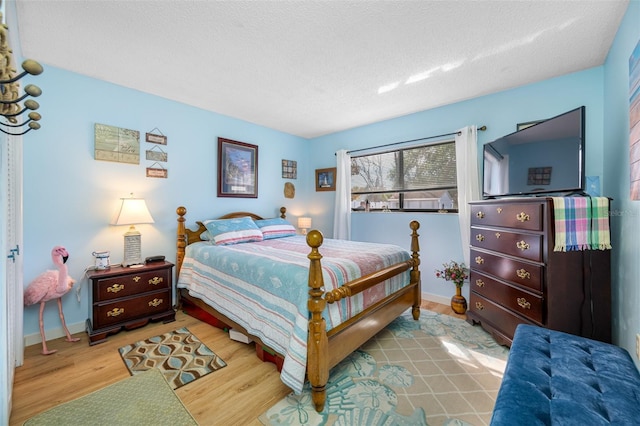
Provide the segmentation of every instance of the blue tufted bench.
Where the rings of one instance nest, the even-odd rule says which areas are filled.
[[[492,426],[509,425],[640,425],[640,374],[627,351],[617,346],[536,326],[521,324],[516,329],[501,386],[499,390],[491,421]]]

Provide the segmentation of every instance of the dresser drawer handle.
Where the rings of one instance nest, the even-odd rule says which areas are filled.
[[[476,302],[475,305],[476,309],[481,310],[485,309],[484,308],[483,304],[480,302]]]
[[[124,290],[124,285],[120,284],[114,284],[106,289],[107,292],[111,292],[116,293],[122,290]]]
[[[163,282],[163,277],[157,277],[157,276],[149,280],[149,284],[153,285],[157,285]]]
[[[528,249],[530,248],[529,244],[522,240],[522,241],[517,242],[516,246],[518,247],[516,248],[523,250],[523,251]]]
[[[518,305],[524,309],[529,309],[531,308],[531,304],[524,298],[517,298],[517,301]]]
[[[478,242],[480,242],[484,241],[485,237],[481,234],[477,234],[475,238]]]
[[[163,303],[163,299],[159,299],[155,298],[154,300],[148,302],[148,305],[151,307],[155,307],[159,306]]]
[[[479,211],[476,213],[476,217],[482,219],[485,217],[485,213],[481,211]]]
[[[530,216],[529,215],[524,213],[525,212],[522,212],[517,215],[516,214],[516,219],[521,222],[529,221],[530,220]]]
[[[530,279],[530,273],[524,269],[520,269],[516,271],[517,276],[522,279]]]
[[[496,231],[495,236],[498,240],[501,236],[501,233],[497,232]]]
[[[484,281],[481,279],[477,279],[476,282],[475,282],[478,287],[484,287],[485,285]]]
[[[484,259],[480,256],[476,256],[478,257],[475,257],[475,262],[480,265],[484,263]]]
[[[107,317],[116,317],[124,313],[124,308],[113,308],[112,310],[107,312]]]
[[[140,276],[136,276],[132,278],[133,281],[137,283],[141,278]]]
[[[500,214],[501,214],[501,213],[503,209],[501,207],[497,207],[499,208],[496,208],[497,213]]]

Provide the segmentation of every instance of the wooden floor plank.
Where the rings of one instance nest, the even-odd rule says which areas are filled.
[[[282,383],[274,365],[257,360],[253,346],[231,340],[226,332],[179,312],[174,323],[151,323],[144,327],[109,336],[106,342],[90,347],[86,333],[75,334],[82,340],[71,344],[62,338],[48,342],[49,349],[58,349],[57,353],[47,356],[40,355],[41,344],[26,347],[24,365],[15,370],[12,407],[10,425],[20,425],[32,416],[60,404],[80,397],[131,376],[118,352],[119,347],[180,328],[186,327],[226,362],[227,366],[176,390],[177,394],[199,424],[232,424],[261,425],[257,417],[289,393],[290,389]],[[423,301],[422,308],[463,319],[467,316],[454,314],[450,307],[433,302]]]

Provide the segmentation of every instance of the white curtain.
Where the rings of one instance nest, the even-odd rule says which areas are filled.
[[[480,183],[477,150],[477,127],[474,125],[459,130],[455,140],[457,172],[458,201],[459,223],[465,265],[470,266],[469,240],[470,236],[470,210],[468,202],[480,199]]]
[[[340,150],[336,153],[337,159],[336,193],[334,217],[334,226],[333,239],[350,240],[351,210],[351,192],[350,194],[351,185],[350,181],[351,175],[351,160],[350,156],[346,150]]]

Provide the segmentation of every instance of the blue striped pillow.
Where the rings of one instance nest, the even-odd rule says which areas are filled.
[[[256,220],[255,223],[260,229],[263,235],[263,239],[271,239],[291,236],[296,235],[296,230],[294,226],[284,219],[280,218],[275,218],[271,219]]]
[[[242,218],[207,220],[203,222],[209,234],[209,238],[213,240],[216,245],[226,245],[250,242],[263,241],[263,235],[261,231],[257,226],[251,217],[240,217]]]

